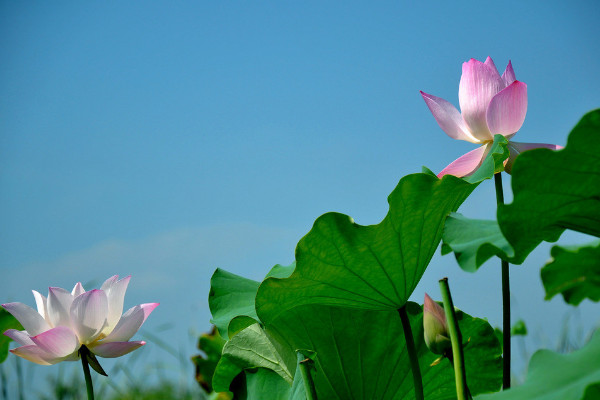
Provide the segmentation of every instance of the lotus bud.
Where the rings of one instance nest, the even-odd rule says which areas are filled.
[[[445,313],[443,308],[426,294],[425,294],[423,318],[424,324],[424,339],[427,346],[433,353],[442,355],[451,350],[451,342],[449,336]]]

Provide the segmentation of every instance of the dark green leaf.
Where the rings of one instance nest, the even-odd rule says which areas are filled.
[[[574,305],[578,305],[583,299],[588,298],[593,301],[600,301],[600,242],[594,242],[594,244],[580,247],[568,247],[554,246],[551,251],[552,261],[542,268],[541,272],[541,276],[546,292],[546,300],[550,299],[557,294],[562,294],[565,302]]]
[[[290,347],[314,350],[316,354],[314,379],[319,399],[414,399],[412,375],[400,319],[396,310],[375,311],[315,305],[304,305],[293,309],[282,315],[268,328],[276,338],[284,338]],[[502,378],[500,345],[492,329],[487,322],[459,312],[457,316],[464,340],[468,343],[465,348],[466,369],[471,392],[475,394],[499,390]],[[428,400],[454,399],[456,395],[453,370],[447,359],[435,366],[430,365],[437,357],[427,349],[423,337],[422,308],[416,304],[408,302],[407,307],[424,382],[425,395]]]
[[[570,354],[561,354],[546,350],[541,350],[535,353],[530,362],[526,380],[524,384],[506,391],[494,394],[478,396],[475,400],[587,400],[596,399],[593,395],[599,393],[600,373],[600,331],[597,331],[585,347]]]

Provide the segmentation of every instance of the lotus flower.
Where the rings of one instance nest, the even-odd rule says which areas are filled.
[[[514,71],[510,61],[501,77],[491,58],[489,56],[484,63],[474,59],[463,63],[461,80],[459,86],[459,101],[461,112],[446,100],[426,93],[420,92],[438,124],[447,135],[455,139],[481,144],[479,148],[465,154],[451,163],[438,174],[439,178],[447,174],[463,177],[471,174],[476,171],[491,148],[495,134],[501,134],[508,139],[509,158],[505,162],[505,171],[510,173],[514,160],[521,152],[536,148],[546,148],[557,150],[563,146],[539,143],[518,143],[510,140],[522,126],[527,112],[527,84],[516,80]]]
[[[124,296],[131,276],[119,280],[116,275],[103,282],[101,289],[85,291],[81,283],[77,283],[71,292],[57,287],[50,287],[47,298],[33,289],[33,293],[37,306],[37,311],[22,303],[10,303],[1,305],[18,320],[25,330],[21,331],[13,329],[7,330],[4,334],[23,346],[10,350],[16,355],[38,364],[49,365],[64,361],[74,361],[80,358],[79,350],[84,346],[94,355],[110,358],[122,356],[144,345],[145,341],[128,341],[135,334],[158,303],[152,303],[137,305],[122,315]]]
[[[427,346],[434,354],[442,354],[451,349],[451,341],[449,337],[448,327],[444,310],[439,304],[434,301],[426,294],[425,295],[423,314],[424,330],[424,339]]]

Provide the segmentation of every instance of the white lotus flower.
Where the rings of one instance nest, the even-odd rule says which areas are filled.
[[[41,365],[51,365],[63,361],[77,361],[80,357],[79,350],[84,345],[96,356],[110,358],[122,356],[144,345],[145,341],[129,341],[145,321],[148,316],[160,303],[150,303],[138,305],[130,309],[122,315],[124,296],[131,276],[119,280],[117,274],[105,281],[101,288],[85,292],[81,283],[77,283],[71,292],[57,287],[50,287],[48,298],[33,289],[33,294],[37,304],[37,311],[22,303],[9,303],[1,305],[18,320],[25,330],[8,329],[4,334],[23,346],[10,350],[16,355]]]

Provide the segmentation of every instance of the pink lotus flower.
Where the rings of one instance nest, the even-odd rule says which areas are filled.
[[[131,276],[119,280],[116,275],[103,282],[102,288],[86,292],[81,283],[77,283],[71,292],[57,287],[50,287],[48,298],[33,290],[37,306],[37,311],[22,303],[10,303],[1,305],[18,320],[25,330],[21,331],[13,329],[7,330],[4,334],[23,346],[10,350],[16,355],[38,364],[49,365],[64,361],[74,361],[80,358],[79,350],[84,344],[94,355],[110,358],[122,356],[144,345],[145,341],[128,341],[135,334],[158,303],[141,304],[130,309],[122,316],[124,297]]]
[[[510,61],[501,77],[491,58],[489,56],[484,63],[474,59],[463,63],[461,80],[459,86],[459,96],[460,112],[448,101],[421,91],[422,96],[437,122],[447,135],[455,139],[481,144],[479,148],[469,152],[454,161],[439,173],[438,177],[449,174],[461,177],[467,176],[476,171],[491,148],[494,135],[499,133],[509,139],[508,147],[511,154],[505,164],[505,171],[510,173],[514,160],[521,152],[536,148],[562,149],[562,146],[539,143],[518,143],[510,140],[522,126],[527,112],[527,84],[517,81]]]

